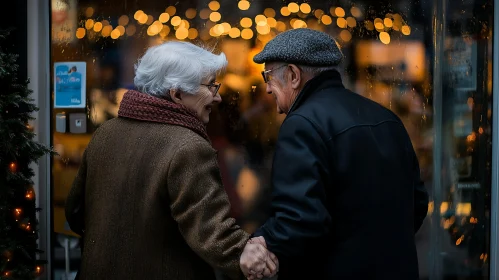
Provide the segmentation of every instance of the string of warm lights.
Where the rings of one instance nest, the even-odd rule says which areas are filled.
[[[206,8],[199,11],[193,8],[186,9],[185,15],[178,14],[175,6],[169,6],[157,19],[152,15],[140,10],[135,11],[132,19],[127,15],[120,16],[115,26],[105,19],[99,21],[93,18],[95,11],[93,7],[88,7],[85,12],[86,19],[82,21],[76,31],[75,38],[82,39],[86,37],[92,40],[101,37],[109,37],[115,40],[122,38],[133,36],[138,32],[140,28],[146,28],[147,36],[158,36],[163,39],[174,35],[178,40],[195,39],[199,38],[204,41],[221,36],[226,36],[248,40],[256,38],[262,41],[266,41],[271,32],[282,32],[289,29],[304,28],[324,28],[331,25],[335,22],[337,27],[341,29],[339,33],[339,39],[344,43],[348,43],[352,38],[352,33],[355,28],[371,31],[377,31],[380,41],[385,44],[389,44],[391,40],[390,32],[399,32],[406,36],[411,34],[411,29],[400,14],[386,14],[384,18],[366,19],[360,7],[352,6],[349,10],[349,16],[343,7],[330,7],[328,11],[320,9],[314,9],[307,3],[300,4],[292,2],[282,7],[277,11],[272,8],[266,8],[262,14],[258,14],[254,18],[244,17],[237,22],[232,24],[222,20],[223,16],[219,11],[221,4],[217,1],[211,1]],[[240,0],[237,7],[242,11],[249,10],[251,2],[244,0]],[[197,18],[205,21],[201,30],[196,29],[189,21]]]
[[[23,212],[23,208],[15,208],[13,212],[14,212],[14,217],[17,222],[19,222]],[[28,200],[32,200],[35,198],[35,194],[33,188],[31,187],[26,191],[25,198]],[[18,172],[18,166],[16,162],[11,162],[9,165],[9,171],[14,174]],[[31,230],[30,224],[29,220],[28,222],[22,223],[19,224],[20,227],[28,231]],[[35,231],[32,232],[35,233]]]
[[[13,215],[15,220],[18,224],[19,228],[28,232],[35,234],[36,232],[31,224],[29,218],[23,216],[24,211],[23,208],[18,207],[13,209]],[[13,259],[13,255],[11,251],[7,250],[2,253],[3,258],[5,259],[7,263],[11,262]],[[13,174],[15,174],[19,171],[17,162],[11,162],[8,166],[9,171]],[[26,200],[32,200],[35,198],[35,194],[33,188],[29,187],[25,195]],[[37,276],[41,275],[42,271],[42,267],[38,264],[35,268],[34,275]],[[7,270],[3,271],[1,275],[8,278],[12,277],[13,275],[12,271]],[[30,129],[30,125],[27,125],[27,128]]]

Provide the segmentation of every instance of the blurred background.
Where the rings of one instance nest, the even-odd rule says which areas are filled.
[[[170,40],[184,40],[225,52],[229,62],[227,72],[216,79],[223,84],[220,91],[223,101],[211,115],[208,131],[218,155],[224,184],[232,204],[234,217],[245,230],[251,232],[266,220],[270,202],[269,178],[275,141],[284,115],[277,115],[273,98],[265,93],[265,86],[260,74],[264,66],[253,63],[252,59],[273,36],[287,30],[306,27],[326,32],[336,39],[345,56],[341,73],[346,87],[389,108],[401,118],[409,133],[420,162],[422,177],[430,194],[428,217],[417,235],[418,253],[421,279],[489,279],[491,164],[492,39],[493,5],[491,0],[368,0],[292,1],[273,0],[165,1],[143,0],[51,0],[51,77],[56,76],[55,63],[83,62],[86,67],[79,70],[85,79],[82,106],[58,106],[56,101],[56,79],[52,77],[51,137],[58,156],[54,157],[51,168],[53,229],[52,234],[52,279],[72,279],[80,263],[79,237],[70,231],[64,216],[64,204],[84,151],[95,129],[107,120],[116,117],[123,94],[133,87],[134,65],[148,47]],[[80,125],[73,127],[73,119]]]

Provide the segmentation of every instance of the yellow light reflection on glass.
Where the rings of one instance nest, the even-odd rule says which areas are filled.
[[[119,26],[116,27],[116,31],[117,30],[120,32],[120,36],[123,36],[124,35],[126,31],[124,26],[119,25]]]
[[[229,36],[232,38],[238,38],[241,34],[240,30],[238,28],[234,27],[229,31]]]
[[[159,34],[160,36],[165,37],[169,35],[170,31],[171,30],[169,26],[165,25],[164,24]]]
[[[86,17],[89,18],[93,16],[94,12],[94,8],[92,7],[88,7],[85,12]]]
[[[171,16],[175,15],[176,11],[176,7],[172,6],[170,6],[166,8],[165,11],[166,12]]]
[[[145,24],[148,20],[148,16],[145,14],[141,14],[137,20],[140,24]]]
[[[192,40],[196,38],[197,38],[198,34],[198,33],[197,29],[193,28],[190,28],[188,31],[188,38]]]
[[[291,13],[288,8],[289,7],[282,7],[280,11],[281,15],[285,16],[289,16]]]
[[[449,203],[447,202],[442,202],[440,206],[440,213],[443,214],[449,209]]]
[[[147,30],[147,34],[150,36],[152,36],[157,35],[160,31],[160,29],[155,25],[150,25]]]
[[[384,21],[384,25],[389,28],[391,28],[393,25],[393,21],[389,18],[385,18]]]
[[[367,30],[371,31],[374,30],[374,26],[373,22],[372,22],[368,20],[367,19],[364,23],[365,26]]]
[[[138,20],[142,14],[143,14],[145,13],[141,10],[137,10],[134,15],[134,19],[138,21]]]
[[[179,28],[182,27],[188,29],[190,28],[190,23],[186,20],[181,20],[181,23],[179,24]]]
[[[102,32],[101,33],[103,37],[108,37],[113,29],[112,26],[108,25],[107,25],[102,28]]]
[[[292,13],[297,13],[299,10],[300,9],[298,4],[294,2],[290,2],[287,7],[288,7],[289,11]]]
[[[111,33],[110,35],[112,39],[118,39],[120,36],[120,31],[118,29],[114,29]]]
[[[221,20],[221,14],[217,12],[212,12],[209,17],[212,22],[219,22],[217,21]]]
[[[257,15],[255,18],[255,23],[260,26],[268,25],[267,24],[267,18],[263,15]]]
[[[402,34],[406,35],[410,35],[411,31],[410,27],[406,25],[404,26],[402,26],[401,30]]]
[[[220,3],[217,1],[211,1],[208,5],[208,6],[212,11],[216,11],[220,9]]]
[[[136,30],[136,26],[134,25],[128,25],[126,29],[126,34],[129,36],[133,36],[135,34]]]
[[[310,13],[311,12],[311,8],[309,4],[307,3],[302,3],[300,6],[300,11],[306,14]]]
[[[428,215],[432,213],[433,213],[434,209],[434,203],[433,201],[429,201],[428,205],[428,209],[427,214]]]
[[[238,8],[241,10],[248,10],[250,7],[250,2],[245,0],[242,0],[238,2]]]
[[[248,28],[252,26],[252,19],[247,17],[245,17],[240,20],[240,25],[245,28]]]
[[[314,16],[318,19],[320,19],[325,13],[324,11],[320,9],[316,9],[314,12]]]
[[[350,10],[351,14],[355,17],[357,18],[362,17],[362,11],[360,10],[361,9],[355,6],[353,6]]]
[[[180,40],[183,40],[187,38],[189,33],[188,30],[188,29],[181,27],[177,29],[175,33],[176,38]]]
[[[222,25],[220,24],[218,24],[213,27],[214,32],[218,35],[222,35],[224,33],[224,29]]]
[[[276,13],[274,9],[270,8],[266,8],[264,11],[264,15],[267,17],[271,18],[275,17]]]
[[[209,18],[211,12],[210,10],[205,8],[206,9],[202,9],[199,13],[199,17],[202,19],[206,19],[205,20]]]
[[[294,29],[301,28],[305,28],[307,27],[307,23],[302,20],[298,19],[293,22],[292,26]]]
[[[273,18],[267,18],[267,24],[271,27],[276,27],[277,23],[277,21]]]
[[[213,37],[216,37],[221,36],[215,32],[215,27],[213,27],[209,29],[209,35]]]
[[[94,24],[94,20],[90,19],[88,19],[87,21],[86,19],[85,25],[86,29],[90,30],[91,29],[93,28]]]
[[[152,15],[148,15],[148,17],[146,23],[148,25],[152,24],[154,20],[154,17]]]
[[[379,36],[380,40],[383,44],[389,44],[390,42],[390,35],[386,32],[380,32]]]
[[[78,28],[76,31],[76,36],[78,39],[82,39],[85,35],[86,33],[86,29],[84,28]]]
[[[118,20],[118,24],[122,26],[124,26],[128,25],[129,21],[129,17],[126,15],[122,15]]]
[[[226,22],[222,23],[221,25],[223,29],[223,33],[225,34],[229,34],[228,33],[231,29],[232,28],[230,24]]]
[[[167,13],[162,13],[161,15],[160,13],[159,20],[160,22],[164,23],[168,22],[169,18],[170,20],[170,15]]]
[[[257,25],[256,29],[259,34],[266,35],[266,34],[270,33],[270,27],[267,25]]]
[[[350,27],[352,28],[356,26],[357,24],[357,22],[355,18],[353,17],[349,17],[345,20],[347,20],[347,24],[349,28]]]
[[[321,18],[321,22],[326,25],[328,25],[332,24],[332,18],[328,15],[323,15]]]
[[[286,29],[286,25],[285,23],[281,21],[277,21],[276,25],[276,29],[281,32],[285,31]]]
[[[352,34],[347,30],[342,30],[340,33],[340,38],[345,42],[349,42],[351,40],[352,36]]]
[[[347,27],[347,23],[346,19],[342,18],[337,18],[337,26],[341,28],[345,28]]]
[[[458,203],[456,206],[456,215],[463,216],[469,216],[471,212],[471,203]]]
[[[96,32],[100,32],[102,30],[103,26],[101,22],[96,22],[93,27],[94,31]]]
[[[241,32],[241,37],[244,39],[248,40],[252,38],[253,36],[253,31],[250,29],[243,29]]]
[[[181,21],[182,23],[182,19],[178,16],[173,16],[175,17],[171,18],[171,21],[170,21],[173,26],[177,26],[180,25]]]
[[[343,17],[345,16],[345,12],[343,8],[339,7],[336,7],[335,11],[335,15],[338,17]]]
[[[186,10],[185,14],[186,18],[191,19],[195,18],[197,13],[196,9],[192,8],[190,8]]]

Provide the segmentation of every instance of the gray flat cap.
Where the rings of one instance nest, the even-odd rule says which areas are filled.
[[[335,40],[326,33],[306,28],[299,28],[286,31],[279,34],[265,45],[264,49],[253,58],[253,62],[260,64],[268,62],[282,62],[305,65],[312,66],[336,66],[342,61],[343,55]]]

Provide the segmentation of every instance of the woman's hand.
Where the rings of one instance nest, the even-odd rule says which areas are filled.
[[[263,278],[263,276],[268,277],[273,277],[277,273],[279,264],[277,257],[266,249],[266,245],[265,240],[261,237],[257,237],[249,240],[244,249],[240,259],[240,267],[245,277],[250,280],[259,279]]]

